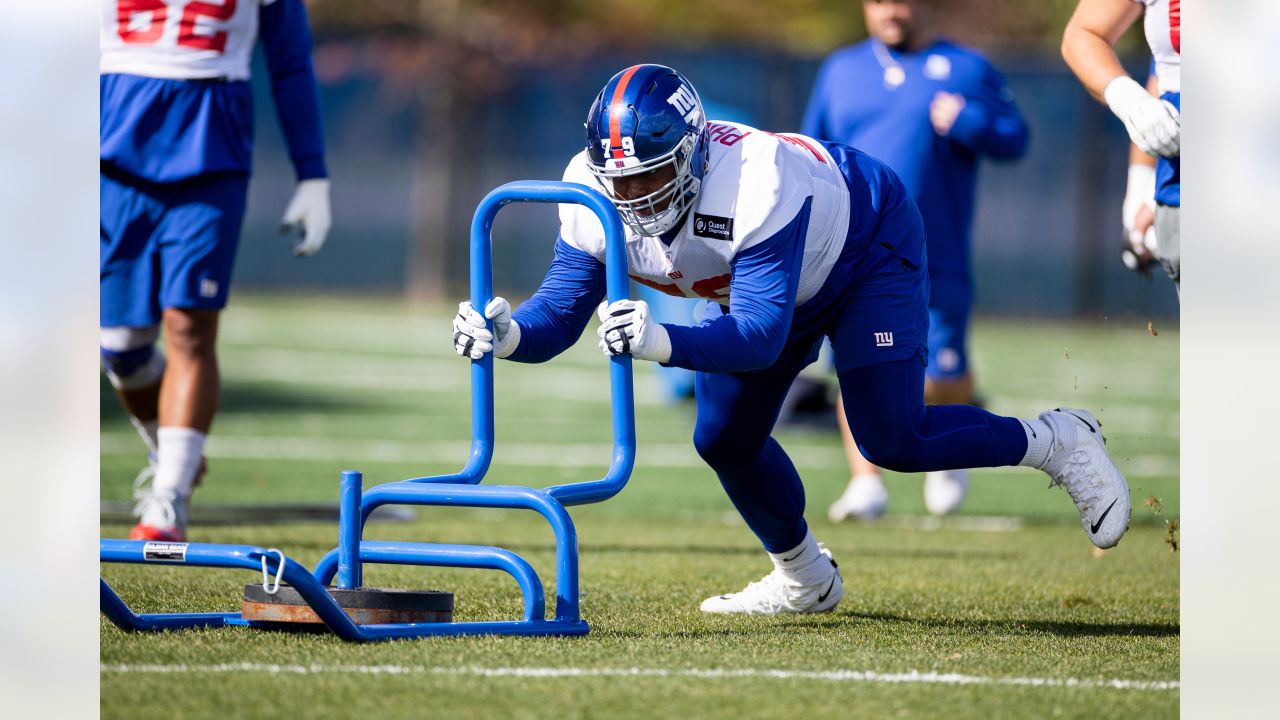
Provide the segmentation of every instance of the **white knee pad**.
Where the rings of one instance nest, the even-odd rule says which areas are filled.
[[[156,325],[145,327],[105,327],[100,329],[101,358],[104,370],[114,388],[126,391],[150,386],[160,381],[165,368],[165,357],[156,346],[160,328]]]

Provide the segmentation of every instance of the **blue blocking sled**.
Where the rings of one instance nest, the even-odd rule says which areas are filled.
[[[418,478],[383,484],[363,492],[361,472],[342,472],[338,546],[322,558],[313,573],[274,548],[210,543],[171,543],[100,539],[101,562],[236,568],[262,573],[264,585],[286,583],[294,588],[328,628],[347,641],[367,641],[440,635],[506,634],[511,635],[584,635],[590,628],[580,616],[577,537],[567,506],[600,502],[617,494],[626,485],[635,463],[634,404],[630,355],[610,358],[613,443],[611,466],[603,479],[543,488],[479,484],[489,468],[494,448],[494,388],[492,353],[471,363],[472,405],[472,440],[470,454],[463,469],[457,474]],[[339,589],[362,588],[362,566],[367,563],[494,569],[509,573],[523,592],[524,610],[519,620],[482,622],[356,624],[325,589],[334,582]],[[556,592],[554,617],[547,619],[543,584],[529,562],[502,547],[363,540],[364,523],[375,508],[390,504],[534,510],[550,524],[556,540]],[[623,229],[615,209],[603,195],[581,184],[552,181],[513,181],[494,190],[479,205],[471,226],[470,300],[473,307],[484,308],[493,297],[491,231],[499,209],[516,202],[579,203],[591,209],[599,217],[606,234],[607,298],[611,302],[627,298],[628,281]],[[232,625],[276,628],[280,625],[243,618],[242,613],[134,613],[104,580],[100,580],[101,610],[113,623],[124,630],[151,631]]]

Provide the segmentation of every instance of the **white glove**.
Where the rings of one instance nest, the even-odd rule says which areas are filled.
[[[606,357],[630,353],[636,359],[665,362],[671,357],[671,344],[669,334],[663,326],[652,319],[647,303],[643,301],[620,300],[610,304],[602,303],[598,308],[598,315],[602,323],[597,333],[600,339],[599,346]]]
[[[331,218],[329,196],[329,180],[324,177],[300,181],[293,196],[286,209],[281,222],[280,230],[281,234],[300,233],[292,248],[294,254],[298,256],[310,256],[319,251],[323,245],[331,226]]]
[[[520,327],[511,317],[511,309],[509,303],[504,298],[496,297],[488,303],[483,316],[473,308],[469,301],[464,301],[459,304],[458,312],[453,321],[453,341],[456,352],[461,356],[477,360],[481,359],[485,353],[494,351],[496,358],[505,358],[512,354],[518,345],[520,337]],[[486,325],[486,318],[494,321],[494,331],[490,332]],[[493,341],[495,332],[497,336],[496,351]]]
[[[1104,90],[1104,99],[1115,115],[1123,121],[1131,139],[1144,152],[1153,156],[1158,155],[1171,158],[1180,156],[1180,120],[1178,111],[1171,103],[1151,96],[1143,86],[1127,76],[1122,75],[1111,80]]]
[[[1154,197],[1156,178],[1155,170],[1152,166],[1132,163],[1129,167],[1126,193],[1122,206],[1122,223],[1126,238],[1134,251],[1140,254],[1144,251],[1150,252],[1156,248],[1154,224],[1148,221],[1140,228],[1137,219],[1140,211],[1145,207],[1150,213],[1154,213],[1155,205]]]

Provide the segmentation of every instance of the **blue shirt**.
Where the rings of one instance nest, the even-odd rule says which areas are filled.
[[[251,87],[248,81],[162,79],[124,74],[105,74],[100,77],[100,161],[137,177],[154,182],[176,182],[207,173],[251,171],[254,117]],[[311,59],[312,39],[304,5],[298,0],[280,0],[260,9],[259,36],[266,58],[273,98],[298,181],[327,176],[319,104]]]
[[[998,160],[1014,160],[1025,154],[1029,133],[1001,74],[977,52],[941,39],[918,52],[898,52],[873,39],[835,51],[820,68],[801,129],[802,134],[851,145],[885,162],[902,180],[924,219],[931,282],[970,283],[969,252],[978,160],[982,155]],[[929,106],[938,92],[961,94],[966,102],[946,136],[938,135],[930,120]]]

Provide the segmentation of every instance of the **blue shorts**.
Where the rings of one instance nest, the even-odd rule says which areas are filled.
[[[842,372],[870,365],[916,357],[926,364],[930,319],[928,310],[929,284],[923,227],[914,204],[908,201],[882,218],[872,242],[860,247],[849,241],[819,294],[796,309],[789,339],[775,368],[780,372],[798,371],[817,359],[824,337],[831,341],[836,372]]]
[[[929,380],[952,381],[956,380],[968,373],[967,347],[967,334],[972,296],[970,288],[966,284],[934,281],[931,286],[931,293],[928,305],[929,322],[928,343],[929,354],[926,375]]]
[[[100,180],[100,323],[101,327],[143,327],[158,324],[164,308],[222,309],[226,304],[245,205],[249,176],[238,173],[207,175],[176,183],[153,184],[103,165]]]

